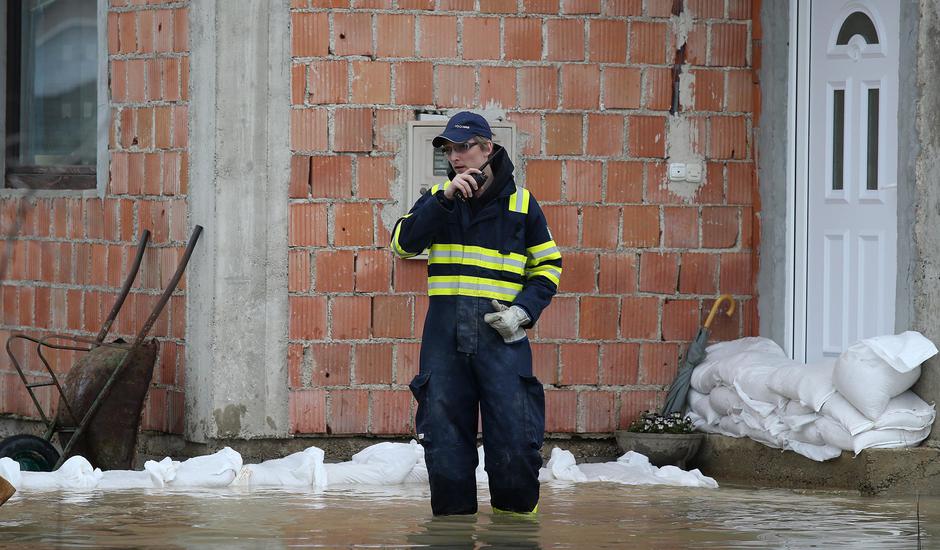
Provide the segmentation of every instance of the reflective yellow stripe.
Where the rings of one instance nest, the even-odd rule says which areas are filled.
[[[527,269],[525,275],[527,279],[539,276],[545,277],[551,281],[557,286],[559,285],[560,277],[563,269],[553,265],[543,265]]]
[[[452,183],[449,179],[442,184],[436,184],[429,189],[429,193],[433,196],[438,190],[445,189]]]
[[[396,224],[395,230],[392,238],[391,245],[393,250],[399,257],[406,258],[414,256],[418,254],[418,252],[413,253],[404,250],[401,246],[399,242],[401,223],[404,219],[410,217],[412,214],[403,215]]]
[[[517,187],[516,191],[510,196],[508,209],[513,212],[527,214],[528,212],[530,194],[528,190],[521,187]]]
[[[454,276],[432,276],[428,278],[428,296],[455,295],[489,298],[494,298],[507,301],[513,301],[524,285],[493,279],[460,275]]]
[[[538,265],[546,261],[560,259],[561,255],[556,244],[552,239],[546,242],[526,249],[529,257],[528,265]]]
[[[497,250],[474,246],[465,246],[457,244],[434,244],[431,248],[429,259],[429,264],[454,264],[469,265],[523,275],[527,258],[520,254],[512,253],[505,255],[500,254]]]

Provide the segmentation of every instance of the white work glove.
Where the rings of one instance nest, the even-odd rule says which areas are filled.
[[[520,326],[531,321],[525,310],[518,306],[505,306],[493,298],[492,304],[496,312],[492,313],[488,313],[484,315],[484,321],[494,328],[503,338],[505,343],[512,343],[522,340],[526,335],[525,330]]]

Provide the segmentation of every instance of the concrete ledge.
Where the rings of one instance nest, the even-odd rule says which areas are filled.
[[[852,491],[864,495],[940,495],[940,449],[929,447],[898,449],[872,449],[864,451],[856,457],[846,451],[837,459],[819,463],[806,458],[794,452],[773,449],[746,438],[739,439],[709,434],[694,462],[704,474],[715,478],[719,482],[785,488]]]

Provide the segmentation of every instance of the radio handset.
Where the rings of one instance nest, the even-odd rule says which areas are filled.
[[[481,173],[474,173],[470,175],[476,181],[478,189],[484,185],[487,180],[487,175],[483,171],[490,163],[493,158],[494,158],[495,154],[488,157],[487,159],[478,169]],[[460,200],[464,201],[468,200],[461,191],[457,190],[455,194]]]

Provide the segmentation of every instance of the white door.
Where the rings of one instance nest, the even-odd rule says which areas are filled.
[[[806,360],[811,361],[827,356],[836,356],[857,339],[894,332],[895,309],[897,217],[897,152],[899,8],[898,0],[815,0],[811,2],[810,28],[807,203]]]

